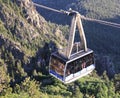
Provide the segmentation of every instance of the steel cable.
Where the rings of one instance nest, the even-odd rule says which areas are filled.
[[[82,15],[81,15],[81,19],[88,20],[88,21],[97,22],[97,23],[104,24],[104,25],[107,25],[112,27],[115,27],[115,28],[120,28],[120,24],[106,21],[100,20],[99,19],[92,19],[92,18],[89,18]],[[69,11],[64,11],[64,10],[57,10],[40,4],[37,4],[37,3],[33,3],[36,6],[43,8],[44,9],[50,10],[58,13],[66,14],[69,15],[70,12]],[[20,0],[18,0],[19,2]],[[21,1],[22,1],[22,0]]]
[[[90,21],[95,22],[106,25],[111,26],[116,28],[120,28],[120,24],[111,22],[105,21],[102,20],[89,18],[82,15],[81,16],[82,19]]]

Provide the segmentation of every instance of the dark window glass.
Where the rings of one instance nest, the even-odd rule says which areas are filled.
[[[92,52],[91,54],[89,54],[83,57],[69,63],[68,64],[66,70],[66,76],[71,75],[69,74],[73,74],[83,69],[84,68],[85,68],[91,65],[92,64],[94,64],[94,57]]]
[[[54,73],[56,73],[57,76],[57,74],[63,77],[64,74],[65,62],[58,58],[54,56],[51,57],[50,70],[54,71]]]

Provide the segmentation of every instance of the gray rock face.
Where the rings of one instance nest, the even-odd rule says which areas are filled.
[[[19,1],[18,4],[23,10],[24,15],[25,13],[25,18],[27,19],[28,23],[33,25],[34,26],[38,28],[38,30],[42,30],[44,33],[48,33],[48,32],[45,27],[44,29],[44,26],[46,26],[46,22],[44,18],[41,16],[39,14],[36,10],[36,9],[32,1],[33,0],[20,0],[22,1],[17,0]]]

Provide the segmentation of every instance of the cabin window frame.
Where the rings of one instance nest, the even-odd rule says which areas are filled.
[[[84,55],[84,56],[80,56],[77,59],[73,59],[68,61],[68,62],[66,62],[66,68],[65,68],[65,77],[69,76],[70,75],[73,74],[73,77],[75,73],[79,72],[85,68],[86,68],[92,65],[92,64],[94,64],[94,53],[92,52],[87,54],[87,55]],[[68,66],[71,66],[71,65],[69,65],[72,62],[75,64],[73,65],[73,69],[70,69],[70,70],[73,70],[74,73],[71,73],[69,75],[66,75],[66,72],[69,73],[67,72]],[[75,71],[75,67],[74,66],[76,66],[76,62],[80,62],[81,61],[80,68],[79,68],[80,70],[78,70],[76,69],[77,71]],[[85,57],[88,59],[90,58],[90,59],[93,59],[91,61],[88,62],[91,62],[91,64],[88,64],[86,63],[86,60],[83,61],[83,60],[80,59],[85,59]],[[91,57],[87,58],[88,57],[88,55],[91,55],[92,54],[92,58]],[[84,66],[82,66],[82,63],[84,63],[85,62],[86,64]],[[79,64],[78,65],[79,66]],[[89,65],[89,66],[88,65]],[[68,71],[69,71],[69,70]]]

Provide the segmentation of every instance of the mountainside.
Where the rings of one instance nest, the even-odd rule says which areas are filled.
[[[0,35],[0,39],[1,55],[2,59],[4,59],[7,52],[11,52],[15,60],[19,60],[24,62],[23,63],[27,62],[31,59],[30,58],[36,55],[36,53],[40,47],[42,48],[46,41],[47,42],[49,43],[51,41],[55,42],[56,44],[59,43],[57,39],[54,39],[55,37],[53,33],[55,33],[57,29],[57,25],[52,28],[52,24],[46,22],[46,21],[43,17],[39,15],[32,3],[32,2],[28,0],[24,1],[18,1],[20,0],[15,1],[11,1],[9,0],[5,1],[1,0],[0,3],[0,31],[1,29]]]
[[[4,33],[1,32],[1,36],[4,36],[4,39],[9,39],[7,40],[12,42],[10,43],[14,42],[12,43],[17,44],[19,50],[20,49],[22,51],[26,52],[27,48],[23,47],[26,46],[31,43],[35,45],[35,44],[39,44],[37,43],[33,43],[35,40],[40,39],[40,35],[40,34],[44,33],[48,33],[46,29],[48,29],[49,31],[49,29],[46,24],[46,22],[43,17],[40,16],[35,10],[33,6],[28,3],[29,4],[24,4],[25,2],[26,1],[22,2],[19,2],[15,3],[14,1],[12,4],[12,2],[8,0],[9,1],[2,1],[5,3],[1,3],[1,13],[0,11],[1,17],[1,26],[5,27],[3,29]],[[37,16],[35,17],[39,19],[38,20],[34,19],[36,18],[34,17],[33,16],[31,21],[31,16],[29,15],[33,15],[33,14]],[[17,5],[18,3],[21,7],[19,9]],[[31,11],[32,8],[33,12],[34,13],[29,12]],[[41,26],[42,23],[45,26]],[[24,6],[22,9],[23,3],[24,5]],[[29,9],[30,7],[31,9]],[[36,25],[35,23],[36,21]],[[39,38],[37,38],[38,36]],[[34,25],[36,26],[33,26]]]
[[[109,39],[112,35],[113,30],[116,34],[119,32],[111,28],[101,28],[107,30],[111,30],[109,34],[105,32],[100,31],[99,35],[99,29],[97,31],[96,27],[92,28],[93,24],[95,26],[97,25],[95,23],[84,22],[84,25],[86,25],[85,30],[89,45],[97,54],[95,55],[96,61],[96,69],[99,70],[99,76],[96,71],[96,70],[90,74],[72,83],[68,84],[64,84],[51,76],[48,73],[50,54],[56,50],[60,47],[64,47],[66,45],[69,29],[68,31],[69,26],[67,25],[64,26],[53,23],[47,21],[36,11],[36,7],[33,4],[31,0],[0,0],[0,98],[58,98],[120,98],[120,74],[115,75],[113,63],[109,55],[105,56],[108,54],[107,48],[110,48],[107,46],[103,48],[102,44],[106,45],[109,43],[103,43]],[[46,0],[36,0],[39,2],[43,2],[52,7],[62,9],[62,6],[66,6],[66,10],[71,6],[75,6],[77,1],[79,5],[78,0],[71,0],[67,1],[59,0],[49,0],[49,2]],[[116,48],[119,43],[119,37],[118,35],[110,39],[111,41],[118,40],[115,45],[115,50],[110,50],[112,57],[115,51],[116,52],[115,59],[118,55],[119,58],[119,45],[117,52]],[[59,17],[60,13],[56,18],[53,16],[51,16],[60,22]],[[111,81],[108,77],[107,74],[113,77]],[[64,22],[64,24],[69,23],[69,19]],[[48,12],[44,12],[48,16],[53,14],[48,14]],[[89,32],[87,25],[88,26],[92,29]],[[44,9],[38,9],[43,13]],[[101,47],[97,46],[99,41]],[[98,55],[99,52],[104,52],[100,54],[102,55]],[[98,33],[95,33],[94,30],[98,32]],[[67,16],[61,16],[65,18]],[[113,45],[114,47],[114,43],[110,43]],[[85,0],[80,0],[80,2],[83,1]],[[106,34],[103,36],[104,32]],[[65,20],[63,19],[61,22]],[[103,27],[99,25],[96,26],[98,26]],[[100,50],[96,49],[100,48]],[[102,54],[107,53],[104,55]],[[118,72],[119,74],[119,69]]]
[[[53,46],[56,45],[60,46],[60,43],[64,41],[65,43],[65,40],[62,34],[59,36],[54,36],[54,34],[57,34],[57,31],[61,32],[59,29],[59,26],[51,23],[48,23],[36,10],[31,0],[19,1],[20,0],[13,1],[9,0],[3,1],[5,0],[0,0],[0,59],[1,61],[0,62],[4,63],[6,71],[7,69],[9,74],[12,78],[12,79],[16,79],[13,81],[21,81],[18,79],[22,79],[25,74],[26,76],[25,70],[28,74],[32,74],[33,71],[36,66],[33,65],[41,56],[44,60],[46,56],[45,53],[47,52],[41,52],[47,44],[47,49],[49,50],[50,47],[51,50],[55,47]],[[47,62],[49,59],[49,53],[47,58]],[[18,78],[19,74],[22,77]],[[45,51],[49,52],[51,51],[47,51],[47,50]]]

